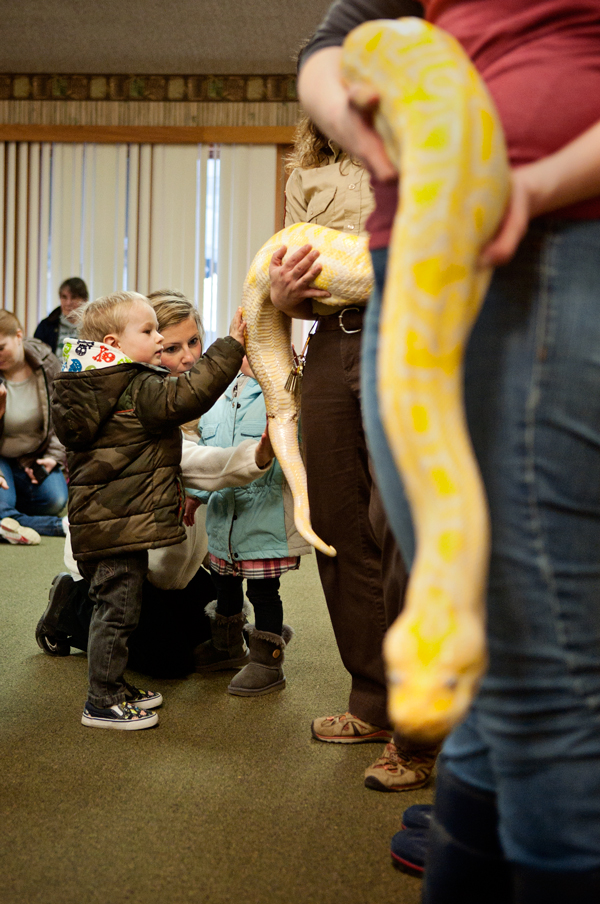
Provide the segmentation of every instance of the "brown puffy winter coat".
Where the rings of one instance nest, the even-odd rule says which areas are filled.
[[[52,400],[52,409],[56,433],[67,449],[69,476],[69,520],[74,557],[79,560],[92,560],[129,551],[173,545],[184,541],[185,531],[182,524],[184,493],[180,477],[181,432],[178,426],[208,411],[239,371],[244,352],[243,347],[231,337],[215,341],[190,372],[176,377],[138,363],[126,363],[99,369],[60,373],[55,379]]]

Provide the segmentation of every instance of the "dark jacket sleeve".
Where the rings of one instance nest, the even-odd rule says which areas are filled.
[[[46,318],[39,323],[34,333],[34,338],[38,339],[47,344],[55,354],[58,339],[60,310],[59,306]]]
[[[405,16],[414,16],[423,18],[423,5],[415,0],[337,0],[332,5],[314,35],[302,51],[299,60],[299,69],[306,60],[317,51],[330,46],[341,46],[347,34],[364,22],[376,19],[395,19]]]
[[[179,376],[164,377],[152,374],[144,374],[136,378],[132,387],[132,397],[137,417],[150,432],[162,432],[166,424],[179,425],[198,417],[210,409],[239,372],[245,350],[231,335],[214,342],[189,372]]]

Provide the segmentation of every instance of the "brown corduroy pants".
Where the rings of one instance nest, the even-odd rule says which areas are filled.
[[[302,388],[301,425],[312,525],[322,539],[336,548],[338,556],[331,558],[317,552],[319,572],[341,658],[352,679],[348,710],[354,715],[382,727],[390,727],[386,706],[386,686],[382,656],[382,643],[385,632],[402,607],[407,573],[386,519],[379,494],[373,479],[362,423],[360,404],[360,356],[361,332],[347,333],[333,326],[340,322],[334,313],[321,324],[310,340]],[[343,318],[346,328],[359,327],[363,317],[357,313]]]

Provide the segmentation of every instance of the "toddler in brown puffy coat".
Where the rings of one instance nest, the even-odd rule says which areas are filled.
[[[180,425],[207,412],[235,376],[243,358],[244,323],[239,309],[232,322],[229,336],[215,342],[188,373],[173,377],[159,367],[162,344],[154,310],[145,297],[129,291],[97,299],[79,310],[79,339],[65,342],[65,365],[55,381],[52,404],[56,432],[67,449],[69,473],[69,518],[73,551],[79,569],[90,585],[90,595],[95,605],[90,627],[88,648],[89,688],[81,722],[86,726],[133,730],[154,726],[159,720],[154,710],[164,702],[161,694],[136,688],[125,680],[128,637],[139,621],[141,588],[148,569],[148,549],[181,543],[186,535],[182,524],[184,493],[180,475],[181,443]]]

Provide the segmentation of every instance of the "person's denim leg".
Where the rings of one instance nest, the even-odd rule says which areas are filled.
[[[401,477],[398,473],[379,415],[376,373],[379,323],[387,259],[387,249],[378,249],[371,252],[375,278],[375,285],[367,308],[363,327],[361,357],[361,397],[362,417],[369,451],[386,514],[397,543],[401,551],[406,567],[409,572],[414,558],[415,544],[409,505],[405,495]]]
[[[465,365],[465,393],[468,423],[490,504],[492,541],[488,595],[489,668],[468,719],[445,741],[443,758],[448,768],[467,784],[496,793],[501,844],[508,860],[530,869],[583,872],[600,868],[600,294],[600,222],[564,222],[534,224],[511,264],[497,270],[468,346]],[[404,547],[411,532],[397,478],[385,464],[387,443],[380,428],[367,427],[382,493]],[[378,423],[377,408],[367,405],[367,421]],[[374,367],[376,354],[370,349],[370,368]]]
[[[90,625],[88,649],[89,683],[88,700],[96,706],[105,708],[125,700],[125,690],[123,678],[128,659],[128,638],[138,624],[142,601],[142,586],[148,570],[148,551],[143,550],[92,562],[79,562],[80,572],[90,584],[89,594],[95,605]]]
[[[9,485],[9,490],[0,489],[0,518],[11,517],[18,521],[22,526],[32,528],[43,536],[65,536],[61,518],[56,516],[66,505],[68,493],[66,481],[63,473],[58,469],[49,474],[41,485],[34,485],[24,470],[13,460],[0,457],[0,470]]]

